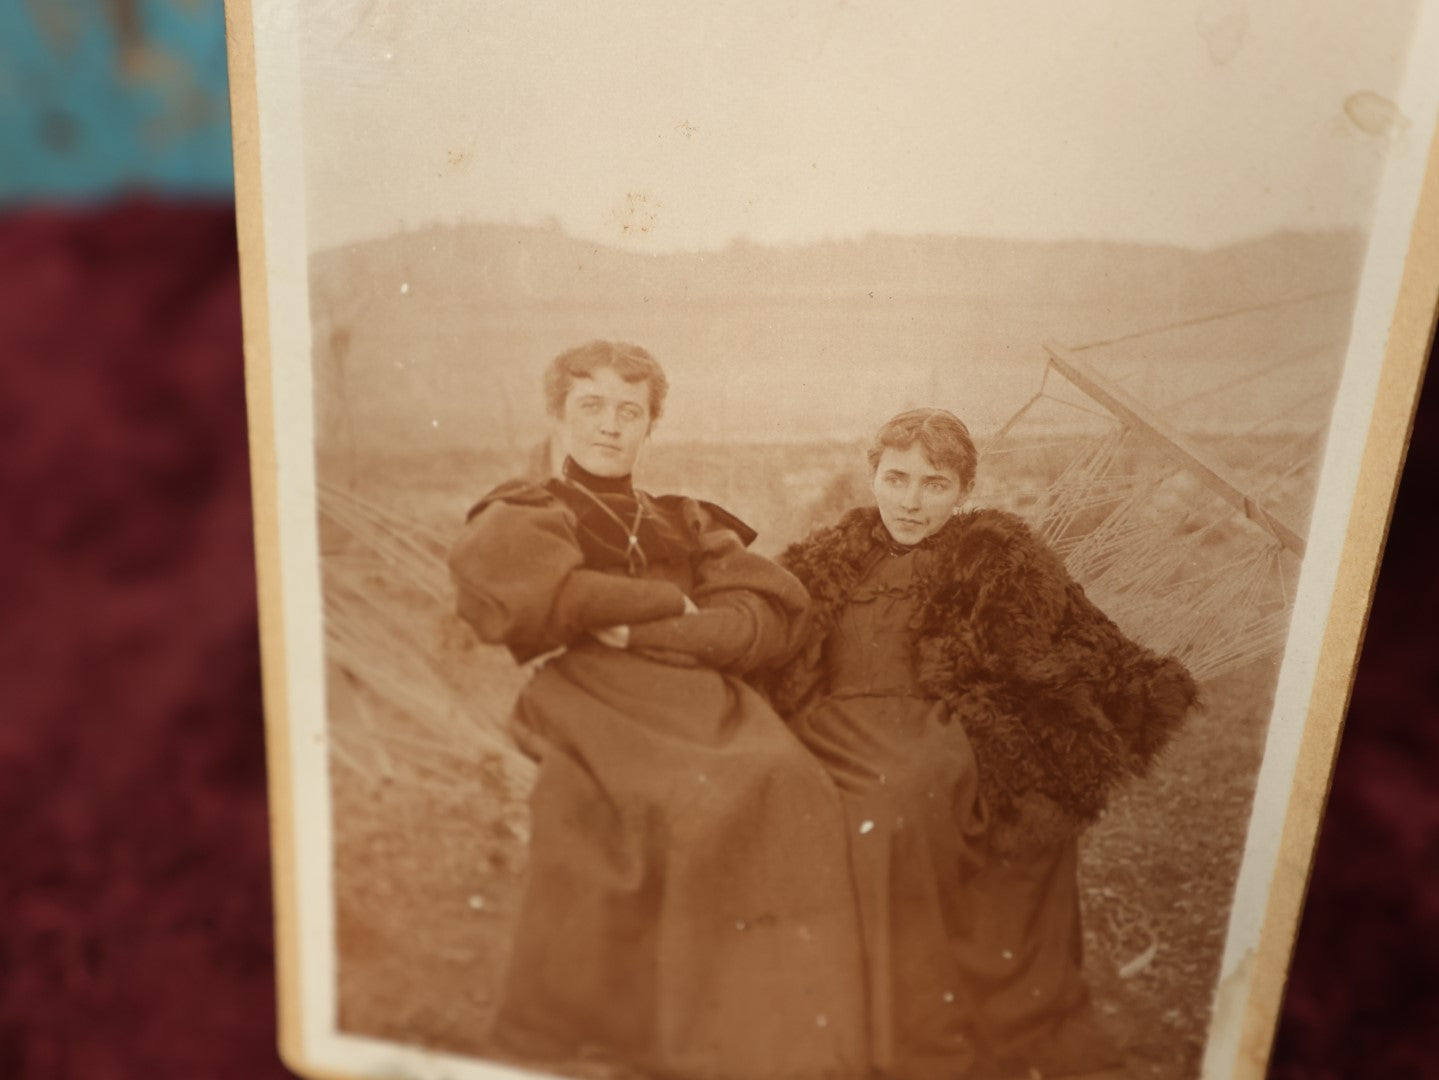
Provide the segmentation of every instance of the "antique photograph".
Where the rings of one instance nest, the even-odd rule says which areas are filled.
[[[1439,79],[1418,69],[1439,40],[1437,13],[1413,1],[1362,7],[1210,0],[1178,4],[868,3],[401,5],[332,0],[291,10],[231,3],[232,57],[250,57],[255,126],[237,109],[260,224],[246,285],[257,492],[273,492],[275,598],[264,601],[286,1058],[302,1072],[361,1077],[569,1076],[608,1080],[941,1080],[1072,1077],[1172,1080],[1261,1072],[1296,911],[1273,907],[1276,874],[1303,875],[1315,827],[1281,847],[1311,713],[1332,745],[1343,702],[1313,713],[1326,625],[1358,635],[1363,609],[1330,611],[1433,134]],[[1254,959],[1278,918],[1278,969]]]

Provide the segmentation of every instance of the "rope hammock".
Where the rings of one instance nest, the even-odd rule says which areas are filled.
[[[1260,343],[1273,339],[1273,326],[1254,316],[1281,314],[1292,320],[1298,307],[1334,302],[1335,292],[1320,292],[1177,321],[1067,349],[1049,344],[1041,385],[982,450],[982,461],[1003,458],[1003,490],[980,491],[981,501],[1014,509],[1057,551],[1091,598],[1130,635],[1159,652],[1176,654],[1201,682],[1279,651],[1287,631],[1303,535],[1343,344],[1337,336],[1267,355],[1256,345],[1245,371],[1157,403],[1143,401],[1129,391],[1122,371],[1145,365],[1163,372],[1167,341],[1185,330],[1247,319]],[[1264,412],[1239,424],[1231,417],[1252,411],[1261,402]],[[1193,420],[1201,402],[1208,402],[1208,424]],[[1122,353],[1110,371],[1105,355]],[[1204,358],[1188,357],[1192,371]]]
[[[332,760],[366,780],[422,775],[428,785],[469,789],[474,783],[475,764],[489,760],[499,772],[495,780],[522,785],[534,769],[504,733],[504,703],[521,681],[511,665],[478,649],[464,653],[468,642],[447,616],[455,607],[446,560],[449,539],[438,531],[334,484],[320,483],[318,500],[322,523],[339,537],[340,548],[323,559],[324,623],[329,695],[346,700],[344,710],[330,709],[329,744]],[[394,602],[397,584],[410,602],[400,605]]]
[[[977,502],[1017,511],[1057,551],[1093,600],[1131,636],[1157,651],[1178,655],[1201,682],[1277,652],[1285,638],[1321,442],[1338,376],[1342,333],[1314,342],[1289,341],[1293,327],[1324,326],[1314,307],[1334,308],[1334,293],[1317,293],[1173,322],[1068,349],[1049,344],[1039,388],[983,446]],[[495,782],[519,791],[532,779],[533,768],[504,733],[505,708],[526,676],[496,650],[477,648],[452,615],[453,595],[445,559],[451,537],[414,515],[366,498],[346,486],[321,482],[318,492],[321,531],[331,762],[367,783],[406,777],[437,786],[472,784],[477,762]],[[1200,348],[1223,342],[1211,364],[1185,335],[1198,333]],[[1208,341],[1202,336],[1217,324],[1230,324]],[[1185,363],[1184,380],[1168,378]]]

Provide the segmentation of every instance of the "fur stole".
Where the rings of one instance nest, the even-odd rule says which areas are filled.
[[[1097,818],[1120,782],[1145,773],[1199,699],[1194,680],[1176,658],[1160,656],[1124,636],[1071,579],[1060,561],[1016,515],[984,508],[959,515],[923,544],[915,565],[922,600],[912,624],[918,680],[926,692],[949,705],[951,719],[966,731],[979,762],[981,794],[990,818],[990,846],[996,855],[1021,855],[1071,837]],[[823,693],[822,646],[852,591],[878,554],[878,510],[864,507],[793,545],[778,560],[807,587],[813,600],[810,624],[798,654],[764,686],[781,715],[795,715]]]

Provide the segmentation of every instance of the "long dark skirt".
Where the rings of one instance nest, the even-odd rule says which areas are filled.
[[[825,772],[756,693],[736,679],[703,668],[674,666],[596,645],[579,645],[541,669],[520,696],[514,721],[544,748],[533,796],[529,871],[492,1034],[499,1050],[535,1063],[606,1057],[658,1075],[729,1080],[864,1076],[868,1055],[860,933],[848,868],[844,807]]]

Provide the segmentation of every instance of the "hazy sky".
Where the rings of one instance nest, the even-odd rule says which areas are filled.
[[[963,0],[791,0],[568,2],[315,0],[305,5],[304,106],[311,247],[322,248],[439,219],[537,223],[553,218],[574,235],[640,250],[717,248],[741,234],[757,242],[790,243],[884,232],[1130,239],[1209,246],[1278,229],[1364,225],[1386,145],[1413,135],[1384,101],[1396,92],[1415,11],[1413,0],[1353,3],[1247,0]]]

